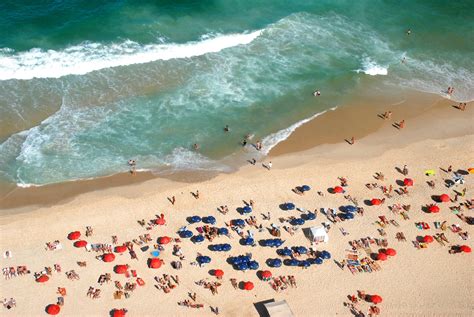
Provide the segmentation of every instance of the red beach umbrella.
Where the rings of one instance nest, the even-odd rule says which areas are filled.
[[[49,280],[49,277],[46,275],[44,274],[40,276],[36,279],[36,282],[43,283]]]
[[[223,277],[224,273],[222,270],[218,269],[214,270],[214,276],[218,278],[219,279],[221,279]]]
[[[377,295],[371,295],[370,297],[370,301],[375,304],[378,304],[382,302],[383,300],[381,296]]]
[[[126,265],[116,265],[114,268],[114,272],[118,274],[125,274],[127,272],[128,268],[128,266]]]
[[[161,267],[162,263],[162,260],[158,258],[151,258],[148,260],[149,264],[149,268],[157,269]]]
[[[124,317],[126,314],[125,310],[123,309],[114,309],[112,313],[112,317]]]
[[[60,311],[60,306],[56,304],[51,304],[46,307],[46,312],[51,315],[57,315]]]
[[[429,235],[425,235],[423,238],[423,242],[427,243],[431,243],[435,240],[434,239],[433,237]]]
[[[471,251],[472,251],[470,247],[466,245],[462,245],[460,248],[461,251],[467,253],[471,253]]]
[[[379,199],[377,198],[375,198],[371,200],[371,205],[381,205],[382,203],[383,202]]]
[[[441,210],[440,209],[437,205],[431,205],[428,207],[428,211],[431,213],[437,213]]]
[[[386,261],[388,259],[387,254],[381,252],[377,254],[377,260],[384,261]]]
[[[245,289],[243,290],[247,290],[249,291],[253,289],[254,288],[254,284],[252,282],[248,281],[246,283],[245,281],[243,288]]]
[[[87,244],[88,243],[84,240],[79,240],[75,242],[74,241],[74,246],[77,248],[85,247]]]
[[[161,244],[169,244],[167,243],[171,242],[171,238],[167,236],[162,236],[164,237],[160,237],[158,240],[158,243]]]
[[[81,234],[79,231],[76,231],[69,233],[67,238],[70,240],[76,240],[80,238]]]
[[[114,250],[117,253],[123,253],[127,251],[127,247],[124,245],[120,245],[122,246],[116,246]]]
[[[392,248],[388,248],[387,250],[386,248],[385,254],[389,256],[395,256],[397,254],[396,250]]]
[[[442,202],[450,202],[450,198],[449,195],[445,194],[443,194],[439,196],[439,200]]]
[[[344,191],[344,189],[342,187],[338,186],[337,186],[333,188],[333,192],[336,193],[343,193]]]
[[[166,220],[163,218],[158,218],[155,220],[155,224],[160,225],[164,225],[166,224]]]
[[[102,260],[105,262],[111,262],[115,260],[115,255],[112,253],[107,253],[102,256]]]
[[[266,270],[264,271],[263,271],[261,275],[262,277],[262,279],[268,279],[272,277],[272,273],[270,271]]]
[[[409,178],[405,178],[403,182],[404,184],[404,186],[413,186],[414,183],[412,179]]]

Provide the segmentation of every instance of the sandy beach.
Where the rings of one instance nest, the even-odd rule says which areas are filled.
[[[472,237],[464,241],[459,233],[472,236],[472,227],[450,209],[473,198],[473,174],[464,175],[464,184],[447,188],[444,183],[454,175],[445,171],[449,165],[463,173],[473,166],[474,141],[473,104],[469,103],[465,112],[454,108],[455,103],[437,96],[408,93],[381,103],[377,100],[365,100],[363,104],[348,105],[329,112],[300,127],[285,141],[276,146],[265,161],[242,167],[235,173],[204,177],[175,179],[122,175],[98,182],[83,182],[67,193],[61,187],[18,189],[5,196],[0,203],[0,252],[11,251],[12,258],[0,258],[1,268],[25,265],[32,273],[1,281],[0,298],[16,299],[16,308],[0,310],[2,316],[44,316],[46,305],[56,303],[58,286],[68,289],[59,316],[108,316],[114,308],[126,308],[129,316],[214,316],[209,306],[218,307],[221,316],[259,316],[255,303],[272,299],[286,300],[295,316],[351,316],[348,295],[357,294],[357,290],[380,295],[384,301],[378,305],[382,316],[472,316],[474,309],[472,302],[474,286],[472,253],[449,254],[450,246],[463,245],[472,246]],[[281,228],[282,247],[304,246],[319,251],[327,250],[332,256],[320,265],[312,265],[306,269],[284,265],[278,268],[270,268],[266,263],[267,259],[280,258],[275,248],[239,244],[240,236],[229,227],[232,238],[223,235],[197,245],[186,239],[165,245],[159,257],[165,263],[158,269],[147,268],[147,261],[159,237],[179,238],[177,231],[185,225],[197,236],[196,228],[204,224],[188,224],[187,216],[215,216],[217,228],[225,227],[232,220],[255,216],[263,231],[247,225],[242,231],[252,230],[256,241],[273,238],[267,230],[273,223]],[[112,236],[118,236],[118,246],[149,233],[151,240],[148,251],[141,251],[139,245],[133,246],[139,260],[131,259],[129,253],[117,254],[111,264],[95,258],[103,253],[74,247],[66,235],[77,230],[81,232],[81,238],[92,244],[112,242]],[[392,248],[398,253],[386,261],[376,261],[381,270],[352,274],[346,265],[343,270],[336,264],[354,253],[348,242],[368,237],[387,240],[387,247],[370,244],[369,251],[361,249],[355,253],[360,258],[370,256],[381,249]],[[113,272],[114,265],[128,264],[146,284],[130,292],[130,298],[114,299],[115,281],[136,283],[136,277],[127,278]],[[332,223],[320,209],[352,205],[347,196],[354,197],[365,212],[351,220]],[[296,228],[293,236],[282,227],[291,225],[279,218],[300,217],[302,212],[297,210],[283,211],[279,205],[292,201],[300,210],[316,211],[317,217]],[[276,292],[268,281],[261,281],[256,274],[261,270],[270,270],[274,277],[293,275],[298,286]],[[323,224],[330,224],[329,242],[312,245],[301,229]],[[229,257],[249,253],[259,264],[259,270],[238,271],[225,261]],[[440,213],[426,213],[422,207],[435,203],[433,196],[448,194],[452,199],[466,187],[466,194],[457,200],[438,204]],[[168,293],[155,287],[155,276],[179,275],[179,284]],[[219,281],[208,272],[214,269],[223,269],[224,275],[216,295],[195,283],[203,279],[210,282]],[[410,194],[385,196],[379,186],[391,186],[398,191],[405,178],[413,179],[415,185],[406,188]],[[61,273],[53,272],[48,282],[35,283],[34,273],[60,263]],[[444,234],[449,244],[435,241],[420,249],[412,243],[426,235]],[[174,244],[179,244],[185,257],[180,270],[173,269],[170,262],[180,260],[172,254]],[[167,224],[148,229],[137,222],[143,219],[148,222],[162,213]],[[255,287],[249,291],[232,288],[230,279],[253,282]],[[195,292],[197,296],[195,303],[203,304],[203,308],[190,308],[177,305]],[[410,206],[407,220],[388,208],[398,204]],[[328,189],[341,185],[338,176],[349,181],[344,194],[332,194]],[[208,250],[208,245],[228,243],[233,247],[228,253]],[[212,262],[201,267],[193,265],[199,252],[212,258]],[[236,211],[252,199],[255,203],[251,214],[241,215]],[[46,251],[46,243],[57,240],[62,244],[62,250]],[[89,288],[101,289],[100,298],[92,299],[86,295]],[[307,185],[312,189],[301,195],[292,192],[293,187]],[[111,282],[98,285],[99,275],[111,273]],[[385,204],[372,207],[366,200],[385,198]],[[360,302],[355,307],[367,315],[370,303]],[[76,271],[80,280],[69,280],[64,272]],[[472,209],[462,206],[459,213],[472,217]],[[390,121],[379,116],[386,111],[394,112]],[[435,227],[434,221],[447,224],[446,231]],[[424,230],[417,227],[418,222],[426,222],[431,228]],[[93,228],[93,236],[85,237],[86,225]],[[217,208],[227,204],[229,211],[225,216]],[[392,124],[406,120],[405,128],[399,129]],[[381,227],[379,216],[385,216],[389,223]],[[398,241],[396,234],[404,233],[407,241]],[[376,172],[384,173],[384,180],[375,180]],[[261,166],[269,161],[273,164],[270,171]],[[435,175],[426,177],[425,170],[435,170]],[[460,225],[460,232],[453,232],[451,225]],[[377,183],[378,188],[368,189],[367,183]],[[405,164],[409,175],[398,172]],[[87,261],[86,267],[79,267],[77,261]],[[428,186],[427,181],[435,181],[435,188]],[[348,144],[351,137],[355,137],[355,145]],[[176,196],[174,205],[167,199]],[[268,213],[272,216],[270,220],[262,218]],[[192,197],[198,189],[200,198]]]

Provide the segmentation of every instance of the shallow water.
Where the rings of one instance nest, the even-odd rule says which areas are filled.
[[[0,178],[22,185],[51,183],[117,173],[127,169],[126,162],[134,157],[142,169],[186,169],[229,170],[225,158],[243,151],[239,143],[245,134],[255,134],[253,141],[263,138],[265,151],[286,137],[301,121],[347,101],[352,95],[366,88],[366,83],[376,81],[387,87],[409,88],[442,95],[448,86],[455,86],[454,100],[465,101],[474,99],[473,33],[474,23],[470,16],[474,6],[471,0],[443,4],[439,1],[403,1],[399,2],[347,1],[259,1],[257,5],[252,1],[171,1],[76,1],[54,2],[48,5],[32,5],[27,1],[0,3],[0,53]],[[190,149],[193,142],[202,145],[199,154]],[[315,88],[321,90],[322,97],[311,96]],[[225,125],[230,125],[231,133],[222,132]],[[404,33],[409,27],[413,32],[409,36]]]

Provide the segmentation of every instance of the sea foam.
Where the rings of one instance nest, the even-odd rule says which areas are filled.
[[[21,52],[14,54],[8,49],[0,49],[0,80],[19,79],[26,80],[36,78],[57,78],[69,75],[80,75],[106,68],[153,62],[153,61],[186,58],[217,52],[227,48],[250,43],[263,32],[259,30],[251,33],[218,35],[213,37],[203,37],[204,40],[182,44],[156,44],[144,45],[128,40],[120,44],[105,45],[96,43],[85,43],[81,45],[69,47],[61,51],[35,49],[25,52]]]
[[[364,73],[368,75],[374,76],[379,75],[387,75],[388,73],[388,67],[386,67],[379,65],[375,62],[372,60],[367,58],[363,61],[362,65],[362,69],[358,69],[357,72],[360,73]]]

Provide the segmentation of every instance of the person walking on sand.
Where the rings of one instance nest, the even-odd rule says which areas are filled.
[[[405,120],[403,120],[398,123],[398,127],[401,129],[403,129],[405,125]]]
[[[174,196],[172,196],[171,201],[172,205],[175,205],[176,199],[176,197]]]
[[[383,114],[383,118],[387,120],[387,119],[390,120],[392,115],[392,112],[390,111],[388,111]]]
[[[354,145],[355,143],[355,138],[353,137],[351,137],[351,143],[349,144]]]
[[[269,170],[271,170],[272,166],[272,162],[270,161],[265,167]]]
[[[405,176],[409,175],[408,174],[408,170],[407,165],[404,165],[403,169],[402,170],[402,174]]]

